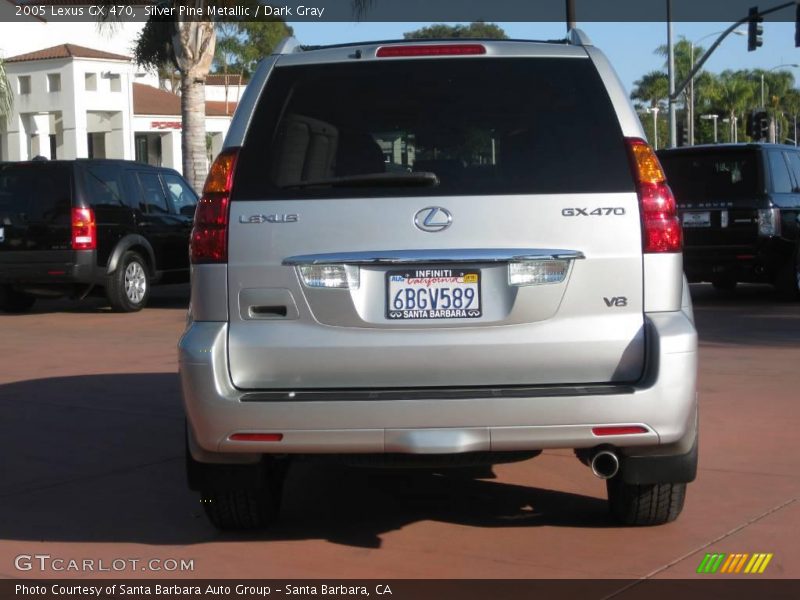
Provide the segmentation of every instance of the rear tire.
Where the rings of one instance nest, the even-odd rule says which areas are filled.
[[[253,530],[264,529],[273,524],[278,518],[280,507],[280,486],[276,488],[269,486],[255,489],[234,489],[223,491],[216,490],[203,492],[201,498],[205,512],[210,521],[216,528],[224,531],[233,530]]]
[[[8,285],[4,285],[0,287],[0,311],[11,313],[23,313],[29,311],[37,300],[34,296],[14,290]]]
[[[789,301],[800,300],[800,247],[796,248],[792,258],[786,265],[779,275],[779,279],[777,285],[779,292]]]
[[[683,508],[686,491],[686,483],[665,483],[641,485],[624,483],[619,477],[607,480],[607,489],[610,512],[616,520],[622,524],[632,526],[649,526],[665,524],[674,521],[680,514]]]
[[[120,261],[117,268],[108,278],[106,286],[106,294],[112,309],[116,312],[135,312],[140,310],[146,305],[150,292],[150,278],[146,263],[137,252],[125,252]]]

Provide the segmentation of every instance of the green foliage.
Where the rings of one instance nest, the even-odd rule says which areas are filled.
[[[218,73],[240,73],[247,77],[251,75],[260,60],[271,53],[277,44],[286,37],[293,35],[293,29],[284,22],[278,19],[269,21],[229,22],[217,24],[218,39],[213,72]]]
[[[436,24],[412,31],[403,34],[405,39],[438,39],[461,38],[502,39],[507,39],[508,37],[504,30],[496,24],[481,22],[474,22],[467,25],[456,25]]]
[[[635,87],[631,93],[631,99],[638,101],[647,107],[654,107],[659,106],[662,102],[667,100],[669,91],[668,78],[666,74],[660,71],[651,71],[638,80],[634,82]]]

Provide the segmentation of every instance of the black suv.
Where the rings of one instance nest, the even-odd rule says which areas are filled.
[[[197,196],[187,183],[176,171],[123,160],[72,160],[68,161],[36,161],[0,164],[0,311],[21,312],[29,309],[38,297],[84,297],[96,287],[103,287],[112,309],[122,312],[138,311],[145,306],[152,283],[187,281],[189,273],[188,245]]]
[[[800,149],[793,146],[766,144],[730,144],[698,146],[663,150],[658,153],[677,201],[684,235],[684,266],[689,281],[710,281],[717,289],[733,289],[737,282],[772,283],[792,297],[797,297],[800,289],[800,259],[798,255],[800,230]]]

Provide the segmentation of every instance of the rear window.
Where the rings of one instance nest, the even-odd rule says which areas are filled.
[[[66,164],[50,163],[33,163],[19,164],[10,163],[0,166],[0,224],[4,217],[13,220],[18,218],[28,222],[69,223],[71,218],[72,179],[70,166]]]
[[[396,196],[549,193],[614,192],[634,190],[621,129],[606,90],[591,61],[580,59],[469,59],[461,58],[359,62],[275,68],[263,93],[239,158],[234,187],[235,199],[290,198],[391,195]],[[439,181],[426,176],[432,172]]]
[[[760,181],[758,165],[759,157],[756,150],[730,152],[718,151],[706,153],[662,153],[659,157],[667,176],[668,182],[679,205],[722,202],[735,204],[739,201],[751,200],[759,195],[763,186]]]

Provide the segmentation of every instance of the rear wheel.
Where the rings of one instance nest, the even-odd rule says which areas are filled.
[[[792,260],[788,261],[779,278],[777,286],[782,295],[789,300],[796,300],[800,299],[800,247],[795,249]]]
[[[616,520],[623,524],[633,526],[648,526],[665,524],[674,521],[682,511],[686,492],[686,483],[665,483],[641,485],[624,483],[619,477],[607,480],[608,499],[610,511]]]
[[[36,300],[34,296],[14,290],[8,285],[0,286],[0,310],[11,313],[18,313],[27,312],[34,304]]]
[[[106,295],[113,310],[117,312],[133,312],[141,310],[146,304],[150,291],[150,279],[145,262],[139,254],[135,252],[124,253],[116,270],[109,276],[106,288]]]

